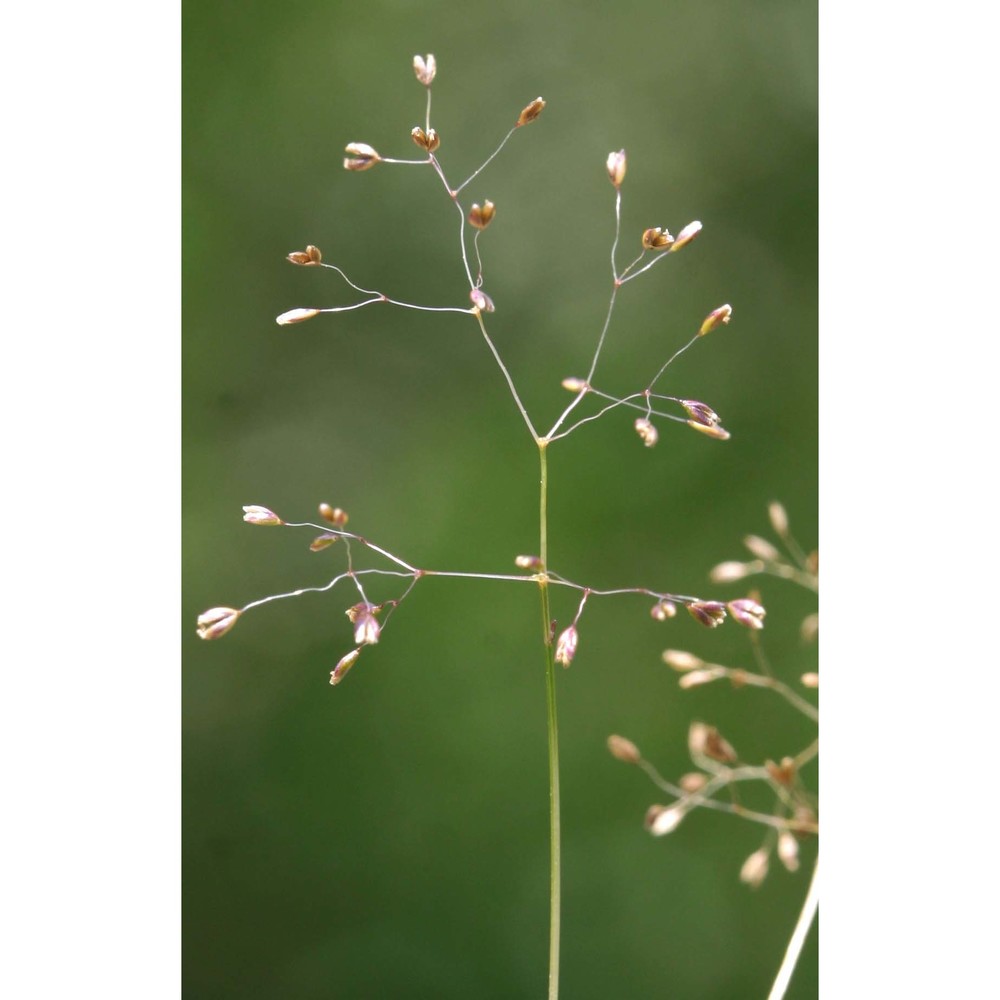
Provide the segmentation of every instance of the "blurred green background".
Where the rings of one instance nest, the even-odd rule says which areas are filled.
[[[273,319],[286,308],[356,301],[334,272],[289,266],[284,254],[313,242],[361,284],[420,303],[467,305],[453,210],[429,169],[382,166],[355,176],[340,167],[346,141],[367,141],[387,156],[416,157],[408,131],[424,117],[424,89],[412,78],[412,54],[435,52],[434,120],[444,168],[457,182],[490,153],[523,106],[541,93],[548,107],[467,190],[467,201],[494,200],[498,216],[483,240],[491,331],[537,424],[547,426],[569,399],[560,379],[584,374],[607,306],[614,197],[603,167],[608,151],[627,148],[621,261],[629,261],[644,227],[704,222],[699,240],[622,291],[596,384],[621,394],[638,389],[717,304],[732,302],[735,318],[671,367],[662,391],[710,403],[734,437],[724,444],[662,420],[657,448],[644,449],[624,411],[591,425],[550,451],[552,568],[594,586],[638,585],[731,598],[744,591],[707,582],[710,566],[740,555],[745,532],[767,533],[766,503],[780,497],[804,546],[817,542],[817,55],[815,6],[794,1],[581,4],[393,2],[343,3],[199,0],[184,5],[184,432],[185,564],[184,765],[185,995],[194,998],[543,997],[547,970],[547,780],[544,683],[536,592],[526,585],[428,580],[417,587],[341,687],[328,686],[329,670],[353,645],[344,609],[357,599],[349,589],[263,606],[217,644],[198,641],[193,622],[201,610],[325,581],[341,568],[339,547],[310,554],[311,534],[243,525],[241,504],[266,504],[291,520],[314,519],[319,500],[348,509],[352,528],[422,567],[512,572],[515,554],[537,551],[537,454],[471,319],[373,307],[282,329]],[[746,634],[733,624],[710,633],[685,616],[657,624],[644,598],[593,599],[581,623],[579,655],[559,680],[564,817],[563,994],[568,998],[765,997],[806,892],[813,844],[797,876],[775,868],[757,893],[738,883],[741,861],[760,844],[762,829],[723,814],[699,812],[657,841],[641,828],[646,806],[663,798],[644,776],[607,755],[607,734],[629,735],[668,777],[687,771],[686,730],[692,717],[718,725],[746,759],[780,758],[809,740],[809,726],[767,692],[704,688],[682,693],[659,654],[670,645],[731,665],[751,665]],[[799,644],[798,622],[816,603],[780,581],[764,581],[765,649],[787,680],[816,667],[816,650]],[[816,995],[816,942],[812,934],[789,996]],[[577,602],[556,590],[553,613],[565,623]]]

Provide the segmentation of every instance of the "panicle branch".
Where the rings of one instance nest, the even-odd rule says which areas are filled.
[[[639,766],[660,790],[673,797],[673,802],[648,808],[644,825],[653,835],[661,836],[676,828],[684,817],[700,807],[734,814],[766,828],[763,843],[742,862],[739,879],[751,888],[759,888],[769,873],[772,854],[789,873],[799,869],[799,840],[819,833],[816,796],[802,780],[801,770],[819,755],[818,737],[778,762],[768,759],[759,764],[747,763],[716,727],[696,720],[688,730],[688,752],[697,770],[682,775],[675,783],[664,779],[653,764],[646,760],[631,741],[619,736],[609,738],[609,750],[617,759]],[[760,636],[766,613],[755,592],[708,609],[706,602],[687,606],[694,616],[729,615],[746,628],[760,672],[710,662],[687,650],[668,648],[662,654],[663,662],[679,674],[679,688],[689,690],[726,680],[733,690],[756,688],[772,691],[812,723],[818,723],[817,707],[785,681],[776,677],[761,647]],[[739,582],[752,575],[774,571],[779,566],[795,570],[794,575],[778,573],[814,591],[818,582],[808,569],[818,565],[818,555],[803,556],[803,569],[789,567],[779,549],[766,539],[750,534],[743,542],[755,558],[752,562],[727,561],[714,567],[709,576],[717,584]],[[774,804],[770,813],[749,808],[738,801],[737,786],[752,781],[770,790]],[[781,503],[773,502],[768,509],[771,524],[779,538],[788,546],[788,515]],[[818,627],[816,614],[808,616],[801,633],[813,638]],[[799,677],[805,689],[818,687],[818,674],[808,671]],[[702,404],[684,400],[690,412]],[[717,797],[727,792],[729,801]]]
[[[305,529],[315,533],[308,546],[311,552],[344,551],[345,567],[325,583],[268,595],[251,601],[239,608],[213,607],[199,616],[197,633],[202,639],[217,639],[229,632],[246,612],[280,600],[331,591],[347,580],[357,591],[360,600],[344,610],[354,627],[355,650],[341,658],[330,682],[337,685],[357,660],[363,647],[377,643],[392,613],[405,599],[419,581],[428,578],[456,578],[503,582],[545,584],[580,593],[580,599],[571,624],[561,632],[556,642],[555,661],[567,668],[577,652],[578,624],[589,598],[634,595],[655,600],[649,614],[654,620],[665,621],[676,616],[678,606],[686,607],[701,624],[719,625],[725,616],[723,605],[694,596],[665,592],[643,587],[596,588],[575,582],[544,566],[537,555],[518,555],[514,561],[516,568],[527,571],[520,574],[419,568],[369,539],[348,529],[349,516],[343,509],[320,502],[318,512],[323,523],[288,521],[269,508],[261,505],[246,505],[243,509],[243,520],[251,525]],[[397,597],[378,603],[371,600],[365,590],[364,580],[381,578],[409,581]],[[392,565],[357,567],[352,543],[384,559]],[[711,623],[704,620],[705,609],[723,609]]]

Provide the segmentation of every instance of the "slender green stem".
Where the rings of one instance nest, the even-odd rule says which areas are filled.
[[[818,859],[817,857],[807,895],[795,927],[780,968],[767,1000],[783,1000],[817,910],[818,906]]]
[[[539,578],[546,671],[547,713],[550,790],[550,923],[549,1000],[558,1000],[559,990],[561,904],[561,849],[558,734],[554,653],[551,634],[551,620],[547,572],[547,439],[537,439],[540,457],[540,556],[542,568]]]

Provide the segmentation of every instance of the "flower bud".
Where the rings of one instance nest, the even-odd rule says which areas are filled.
[[[676,616],[677,611],[676,606],[672,601],[662,600],[651,608],[650,613],[654,620],[663,621]]]
[[[576,627],[572,625],[561,633],[557,641],[555,655],[555,662],[561,664],[564,668],[568,668],[575,655],[578,641],[578,635]]]
[[[634,425],[636,431],[646,447],[652,447],[658,442],[658,432],[654,425],[646,418],[637,418]]]
[[[690,223],[682,229],[675,239],[670,248],[671,252],[676,251],[694,239],[702,229],[702,225],[698,220]]]
[[[662,659],[667,665],[676,670],[683,671],[700,668],[705,666],[705,661],[690,652],[680,650],[668,649],[662,653]]]
[[[720,426],[716,425],[707,425],[701,422],[694,420],[687,420],[687,425],[705,435],[720,440],[727,440],[731,437],[730,433]]]
[[[619,189],[626,174],[627,166],[627,160],[625,150],[623,149],[609,154],[606,163],[607,172],[610,180],[616,189]]]
[[[704,756],[722,763],[733,763],[738,759],[735,750],[721,735],[716,727],[708,726],[699,722],[695,722],[690,725],[688,740],[689,751],[693,757]]]
[[[699,330],[699,336],[704,336],[716,329],[721,325],[729,323],[732,315],[732,307],[728,304],[724,304],[711,312],[704,320]]]
[[[207,640],[218,639],[232,629],[241,614],[241,610],[225,607],[215,607],[199,615],[197,622],[197,633],[200,638]]]
[[[425,133],[422,127],[416,126],[411,131],[411,138],[417,146],[424,149],[429,152],[432,152],[438,148],[440,144],[440,139],[435,129],[431,128]]]
[[[788,871],[793,872],[797,871],[799,867],[799,850],[797,838],[789,831],[783,831],[778,835],[777,854],[779,859]]]
[[[320,516],[325,520],[339,528],[344,528],[348,522],[349,518],[347,513],[343,510],[339,508],[332,508],[328,503],[321,503],[318,508]]]
[[[309,244],[304,251],[295,251],[288,254],[287,259],[294,264],[310,266],[320,265],[322,259],[322,255],[319,248]]]
[[[540,96],[530,103],[521,111],[516,124],[518,126],[522,126],[535,120],[541,113],[545,106],[545,102]]]
[[[766,770],[771,778],[778,783],[786,787],[791,787],[794,781],[796,772],[796,765],[794,759],[786,756],[782,760],[780,765],[771,760],[766,760],[764,765]]]
[[[470,299],[477,310],[490,313],[495,312],[495,307],[491,298],[478,288],[475,288],[470,291]]]
[[[360,656],[361,649],[360,647],[353,650],[340,659],[331,674],[330,679],[330,684],[335,685],[339,683],[354,664]]]
[[[686,793],[690,795],[698,792],[707,784],[708,776],[701,772],[690,772],[682,775],[678,781],[679,787]]]
[[[670,807],[651,806],[646,815],[645,822],[646,828],[655,836],[663,836],[673,831],[683,819],[686,813],[686,808],[678,804]]]
[[[793,821],[795,824],[795,829],[800,833],[818,833],[817,824],[817,816],[813,809],[807,805],[802,804],[795,807],[793,814]]]
[[[772,526],[775,532],[779,537],[784,538],[788,532],[789,524],[788,516],[784,507],[780,502],[772,501],[769,505],[768,510],[769,518]]]
[[[764,848],[759,848],[746,859],[740,871],[740,880],[752,888],[758,888],[768,874],[769,864],[769,852]]]
[[[752,534],[744,537],[743,541],[746,548],[754,555],[758,558],[766,562],[776,562],[781,561],[781,554],[777,548],[764,538]]]
[[[674,241],[674,237],[664,228],[657,227],[646,229],[642,235],[642,245],[644,249],[653,250],[662,250],[667,249]]]
[[[581,392],[589,389],[589,384],[583,379],[576,377],[567,377],[561,382],[561,386],[565,389],[571,392]]]
[[[689,727],[688,740],[688,746],[689,752],[692,756],[703,755],[706,743],[708,728],[704,723],[698,722],[692,722]]]
[[[468,215],[468,221],[474,227],[480,230],[485,229],[492,220],[495,214],[495,205],[490,201],[486,199],[481,207],[477,202],[473,204]]]
[[[316,552],[323,550],[338,541],[339,536],[334,534],[324,533],[313,539],[309,547],[311,551]]]
[[[720,420],[719,416],[709,407],[705,404],[695,400],[681,400],[680,403],[691,418],[696,422],[708,426],[717,426]]]
[[[766,612],[765,608],[754,600],[747,598],[732,601],[728,603],[727,607],[734,620],[745,627],[755,630],[763,630]]]
[[[518,568],[535,571],[542,569],[542,562],[540,557],[536,555],[518,555],[515,559],[515,564]]]
[[[354,640],[359,646],[378,643],[380,634],[380,626],[375,616],[382,608],[362,601],[348,609],[346,613],[350,620],[355,625]]]
[[[679,678],[678,685],[683,689],[687,689],[706,684],[725,676],[725,668],[717,667],[712,667],[714,668],[694,670],[684,674]]]
[[[819,683],[819,677],[818,673],[812,672],[807,672],[800,677],[800,681],[804,687],[812,689],[818,689]]]
[[[289,325],[306,321],[314,317],[319,314],[319,310],[312,308],[295,308],[279,315],[276,319],[277,325]]]
[[[722,624],[726,616],[725,606],[721,602],[709,601],[698,601],[687,604],[687,609],[694,619],[708,628],[715,628]]]
[[[641,760],[641,755],[639,750],[633,742],[619,735],[610,735],[607,740],[607,745],[610,752],[615,758],[623,762],[633,764]]]
[[[381,158],[374,148],[364,143],[349,143],[345,148],[347,156],[344,160],[344,168],[350,171],[362,171],[370,168],[379,162]]]
[[[272,511],[265,507],[254,505],[242,507],[244,513],[243,520],[248,523],[263,526],[274,526],[284,524],[283,520]]]
[[[709,573],[710,580],[715,583],[726,583],[738,581],[755,572],[754,564],[735,561],[726,561],[715,566]]]
[[[425,86],[429,88],[436,75],[436,61],[434,55],[429,54],[424,57],[416,54],[413,58],[413,68],[417,80]]]

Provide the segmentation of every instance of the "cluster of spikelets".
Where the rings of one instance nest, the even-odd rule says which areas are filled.
[[[576,655],[579,638],[578,623],[590,598],[631,593],[656,598],[649,612],[654,621],[664,621],[676,617],[679,605],[684,607],[695,621],[708,628],[716,628],[725,621],[727,614],[744,627],[756,631],[763,628],[766,611],[755,597],[739,598],[725,603],[656,592],[643,588],[621,588],[605,591],[572,583],[551,571],[545,572],[538,555],[517,555],[514,561],[516,568],[526,572],[521,576],[499,574],[437,571],[417,568],[358,534],[347,530],[348,514],[340,508],[321,502],[318,511],[323,524],[308,522],[290,523],[266,506],[248,505],[243,507],[243,521],[259,527],[307,528],[320,531],[309,542],[309,551],[322,552],[341,540],[347,555],[347,568],[324,585],[304,588],[255,600],[240,608],[225,606],[213,607],[200,615],[197,624],[198,637],[207,640],[219,639],[229,632],[246,611],[272,601],[314,592],[328,591],[341,581],[353,581],[362,599],[347,608],[345,613],[353,627],[355,647],[340,659],[331,673],[330,684],[338,684],[357,661],[364,647],[378,643],[382,629],[381,613],[397,608],[420,579],[429,577],[457,575],[463,577],[537,583],[543,575],[553,585],[574,589],[582,594],[572,622],[557,635],[553,632],[555,662],[568,668]],[[409,578],[410,582],[398,599],[377,604],[368,600],[360,581],[365,575],[386,575],[398,578]],[[396,569],[355,568],[350,547],[352,541],[389,560]],[[701,676],[694,672],[687,676],[696,681]]]
[[[756,888],[768,874],[772,854],[791,872],[799,869],[799,841],[819,833],[816,795],[803,784],[801,769],[818,756],[818,738],[796,753],[755,765],[742,760],[730,741],[715,727],[695,720],[688,730],[688,751],[696,769],[680,776],[675,783],[665,780],[631,740],[615,734],[608,739],[609,752],[620,761],[639,766],[661,790],[673,796],[674,802],[649,806],[644,825],[656,837],[672,832],[694,809],[705,808],[731,813],[765,826],[764,842],[744,860],[740,873],[741,881]],[[736,690],[753,687],[769,689],[814,723],[818,721],[817,708],[793,687],[775,676],[756,635],[763,622],[746,611],[756,671],[710,663],[689,651],[666,649],[662,660],[680,674],[679,686],[686,690],[725,680]],[[818,594],[818,553],[804,553],[790,532],[784,506],[773,502],[769,509],[771,523],[786,552],[760,536],[747,535],[743,543],[754,558],[746,562],[728,561],[715,566],[710,575],[714,582],[731,582],[762,574],[779,576]],[[772,812],[761,812],[742,805],[735,789],[747,781],[769,788],[775,800]],[[800,623],[802,641],[813,642],[818,634],[818,614],[810,614]],[[798,683],[806,691],[818,689],[818,673],[809,671],[799,674]],[[756,595],[739,602],[756,606]],[[729,799],[716,797],[727,792]]]
[[[651,448],[660,438],[652,417],[681,422],[714,439],[727,440],[730,436],[713,409],[701,401],[660,394],[653,389],[669,365],[698,340],[730,322],[733,310],[728,303],[711,310],[688,341],[674,353],[642,390],[623,397],[604,392],[591,383],[612,314],[609,308],[587,378],[564,378],[561,385],[575,396],[548,433],[539,435],[522,405],[512,380],[486,330],[483,315],[495,311],[493,300],[482,288],[483,268],[478,239],[496,217],[497,207],[488,197],[463,209],[458,196],[500,152],[516,131],[538,119],[547,104],[540,96],[526,104],[493,154],[462,183],[452,187],[436,155],[443,140],[431,123],[431,87],[438,70],[434,55],[414,56],[413,73],[426,90],[427,108],[425,124],[411,128],[410,137],[427,158],[411,160],[386,157],[364,141],[346,145],[343,167],[350,172],[365,172],[380,164],[428,165],[437,173],[449,197],[459,211],[462,262],[470,285],[470,307],[433,306],[397,301],[385,293],[356,285],[341,268],[324,260],[321,250],[313,244],[287,254],[287,261],[297,266],[331,269],[366,298],[350,305],[325,308],[295,307],[276,317],[280,326],[299,324],[324,313],[338,313],[378,303],[425,311],[457,313],[474,316],[509,385],[515,401],[538,444],[547,446],[608,412],[623,407],[641,411],[633,426],[643,444]],[[341,658],[332,672],[331,683],[338,684],[355,663],[364,647],[378,642],[385,618],[378,615],[397,606],[417,581],[426,576],[447,575],[550,583],[576,589],[582,595],[572,623],[550,637],[556,662],[567,668],[576,654],[579,640],[578,623],[589,597],[631,593],[653,596],[652,618],[662,621],[675,616],[680,605],[701,625],[716,629],[728,616],[750,630],[762,629],[766,610],[752,596],[725,602],[655,592],[644,588],[619,588],[609,592],[579,585],[559,577],[536,556],[518,556],[514,563],[527,574],[521,577],[484,573],[453,573],[419,569],[346,529],[347,516],[341,509],[320,504],[320,517],[329,527],[311,541],[310,549],[317,553],[343,538],[348,555],[347,569],[325,585],[262,598],[239,608],[215,606],[198,618],[198,636],[216,640],[230,631],[246,610],[275,599],[328,590],[343,579],[353,583],[361,599],[345,610],[354,630],[355,647]],[[696,239],[703,226],[697,220],[686,225],[674,236],[663,226],[647,227],[639,237],[640,253],[623,269],[615,261],[621,222],[622,186],[628,168],[624,149],[609,153],[604,167],[615,192],[615,242],[612,251],[612,302],[621,287]],[[413,578],[398,600],[377,604],[367,599],[360,578],[368,572]],[[265,506],[244,506],[244,521],[259,526],[320,527],[316,524],[287,522]],[[394,563],[390,570],[356,569],[349,554],[352,541]],[[601,411],[562,425],[584,399],[597,400]],[[466,241],[466,224],[474,231],[473,245],[477,269],[471,268]],[[676,406],[684,414],[664,412],[660,405]]]
[[[462,225],[468,224],[475,232],[474,246],[479,266],[478,274],[474,277],[465,257],[465,238],[462,234],[462,252],[470,287],[469,297],[472,305],[469,309],[447,308],[433,311],[467,312],[476,315],[495,311],[494,301],[483,289],[482,261],[479,252],[478,238],[496,217],[496,205],[489,199],[473,203],[466,213],[459,203],[459,194],[504,147],[515,131],[536,120],[547,105],[542,97],[535,98],[522,109],[515,122],[494,153],[462,184],[451,187],[435,154],[441,146],[441,136],[430,124],[431,86],[438,72],[434,55],[417,56],[413,60],[414,75],[427,91],[427,116],[425,125],[412,127],[410,136],[415,145],[427,154],[426,159],[412,160],[384,156],[366,142],[350,142],[345,148],[344,169],[353,172],[367,171],[379,164],[428,164],[437,172],[453,202],[462,214]],[[724,441],[731,435],[721,425],[718,415],[703,402],[653,394],[652,385],[644,392],[622,399],[600,392],[585,379],[573,377],[563,380],[563,386],[572,392],[611,400],[614,406],[625,405],[647,410],[634,420],[634,429],[644,444],[651,447],[657,443],[660,434],[650,418],[655,415],[682,420],[702,434]],[[645,262],[646,254],[669,255],[688,245],[701,232],[702,224],[696,220],[683,227],[675,237],[664,226],[648,227],[641,233],[641,254],[620,272],[615,269],[614,284],[616,289],[645,271],[657,261]],[[353,288],[371,295],[371,299],[345,307],[326,308],[298,307],[285,311],[276,318],[279,325],[299,324],[324,313],[340,312],[379,302],[419,309],[432,308],[393,300],[389,296],[356,286],[339,268],[334,268]],[[609,153],[605,164],[608,177],[619,197],[616,207],[616,220],[620,219],[620,190],[627,171],[627,159],[625,149]],[[729,322],[732,315],[732,306],[725,304],[710,311],[701,324],[697,336],[703,336]],[[324,266],[321,251],[314,244],[287,254],[288,261],[301,266]],[[686,417],[654,413],[651,403],[662,400],[681,405]],[[640,399],[646,406],[636,406]]]

